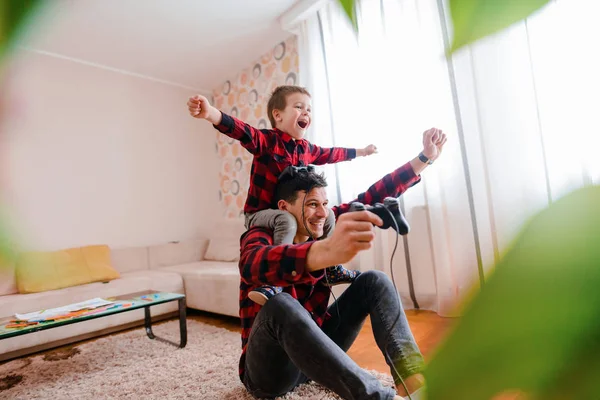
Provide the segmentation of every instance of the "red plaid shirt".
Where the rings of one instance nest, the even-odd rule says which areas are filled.
[[[309,311],[316,323],[320,326],[330,316],[327,312],[330,292],[328,286],[316,284],[324,276],[324,271],[309,272],[306,268],[306,260],[309,249],[313,242],[308,242],[299,244],[274,246],[272,231],[265,228],[253,227],[241,236],[241,255],[239,265],[241,281],[240,286],[240,314],[242,329],[242,353],[239,365],[240,378],[244,377],[245,355],[248,340],[254,320],[261,307],[248,298],[249,292],[262,285],[282,286],[283,290],[299,301],[305,309]],[[381,179],[354,200],[366,204],[381,203],[386,196],[398,197],[409,188],[420,181],[420,177],[415,174],[409,162]],[[350,202],[332,208],[336,218],[349,210]]]
[[[222,112],[222,122],[214,127],[229,137],[239,141],[244,148],[254,155],[251,171],[248,194],[244,208],[244,213],[252,213],[274,207],[273,201],[277,180],[281,172],[289,165],[299,166],[312,164],[316,165],[331,164],[356,158],[356,149],[344,148],[321,148],[303,139],[295,140],[288,134],[278,129],[257,129]]]

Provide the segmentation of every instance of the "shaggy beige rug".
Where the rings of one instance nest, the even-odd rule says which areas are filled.
[[[188,324],[188,345],[183,349],[177,349],[170,345],[151,340],[147,337],[143,328],[102,338],[89,342],[21,359],[14,360],[0,365],[0,399],[7,399],[170,399],[254,399],[245,390],[237,375],[240,346],[240,334],[189,319]],[[316,383],[309,383],[301,386],[281,399],[289,400],[306,399],[321,400],[340,399],[336,395]],[[178,321],[170,321],[155,326],[153,330],[157,335],[178,342]],[[370,371],[388,386],[392,384],[390,376]]]

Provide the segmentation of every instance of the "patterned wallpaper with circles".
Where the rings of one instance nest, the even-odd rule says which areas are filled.
[[[222,111],[238,118],[260,129],[271,127],[267,115],[267,103],[271,93],[277,86],[285,84],[297,85],[298,67],[297,37],[293,36],[285,41],[280,43],[237,75],[235,79],[226,81],[222,86],[213,90],[213,105]],[[220,184],[219,197],[225,218],[234,218],[243,216],[243,206],[246,199],[249,183],[249,175],[253,156],[235,140],[231,139],[217,131],[216,150],[221,160],[219,175]]]

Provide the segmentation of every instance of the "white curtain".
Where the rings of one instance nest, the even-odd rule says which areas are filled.
[[[362,0],[359,9],[359,34],[355,34],[335,0],[302,23],[299,32],[301,82],[312,91],[315,122],[308,138],[317,144],[356,147],[377,144],[380,154],[325,168],[330,186],[330,199],[348,201],[381,176],[414,157],[421,148],[421,132],[432,126],[442,128],[450,137],[442,157],[423,173],[423,181],[402,196],[404,210],[413,230],[401,239],[390,271],[390,257],[397,236],[389,231],[380,232],[373,249],[358,256],[353,265],[363,270],[378,269],[392,272],[405,306],[433,310],[442,315],[453,315],[456,303],[476,285],[484,284],[490,269],[529,216],[575,188],[600,182],[600,125],[593,117],[600,109],[600,25],[596,21],[600,8],[597,0],[556,0],[528,19],[456,53],[449,61],[443,55],[451,34],[447,5],[441,0]]]

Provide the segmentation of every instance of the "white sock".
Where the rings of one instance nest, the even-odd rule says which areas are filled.
[[[422,387],[410,394],[410,398],[413,400],[425,400],[425,391],[424,387]],[[409,400],[409,397],[407,396],[403,398],[406,400]]]

